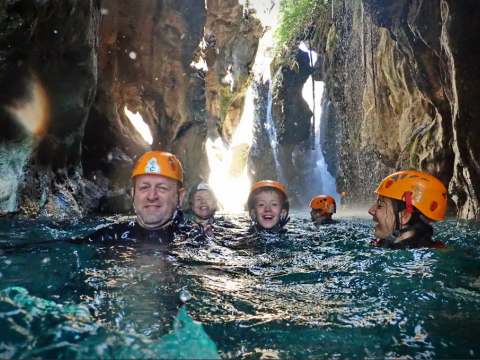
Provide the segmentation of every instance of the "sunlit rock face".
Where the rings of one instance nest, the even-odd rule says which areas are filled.
[[[81,204],[83,191],[81,159],[81,142],[89,108],[95,95],[97,76],[97,33],[100,17],[98,2],[92,1],[12,1],[0,2],[0,112],[0,213],[20,213],[27,216],[45,216],[82,215]]]
[[[207,0],[208,16],[206,24],[204,57],[209,70],[205,79],[207,90],[207,113],[209,128],[209,136],[213,141],[221,134],[228,143],[230,143],[241,118],[245,102],[246,93],[253,77],[251,70],[254,62],[260,38],[263,33],[263,26],[257,18],[245,12],[243,6],[238,4],[238,0]]]
[[[480,218],[480,179],[480,143],[475,140],[480,129],[478,100],[479,82],[480,5],[477,1],[411,1],[399,0],[388,2],[368,0],[361,4],[350,0],[334,8],[334,19],[319,46],[323,62],[322,74],[326,82],[329,115],[325,131],[328,135],[322,138],[326,161],[330,168],[337,171],[337,189],[347,192],[347,202],[370,202],[374,196],[373,192],[381,179],[390,172],[412,168],[423,170],[440,178],[449,188],[450,198],[454,200],[458,216],[465,218]],[[332,128],[341,130],[339,156],[329,156],[329,139],[334,138]],[[452,202],[449,207],[455,210]]]
[[[302,89],[305,83],[310,76],[310,59],[306,52],[298,51],[296,58],[296,67],[292,69],[282,65],[274,74],[272,93],[273,99],[272,109],[273,121],[277,130],[278,152],[278,163],[283,170],[278,178],[289,190],[289,199],[292,206],[298,206],[302,204],[297,200],[298,186],[302,186],[305,173],[314,170],[307,167],[305,160],[311,150],[311,124],[312,112],[302,95]],[[317,103],[321,99],[317,98]]]
[[[97,94],[85,130],[82,159],[86,179],[90,188],[96,191],[89,191],[91,210],[95,210],[100,206],[105,212],[127,212],[131,206],[126,191],[130,186],[130,177],[133,164],[145,152],[151,150],[165,150],[176,154],[182,162],[186,176],[186,185],[207,177],[209,172],[208,163],[204,149],[207,130],[205,111],[205,72],[190,67],[195,52],[202,38],[207,15],[204,1],[165,1],[151,0],[138,2],[106,0],[102,2],[102,16],[99,40],[99,77]],[[153,140],[152,145],[148,144],[126,116],[125,107],[131,112],[140,114],[150,130]]]

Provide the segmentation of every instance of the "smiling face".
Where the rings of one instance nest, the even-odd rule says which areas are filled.
[[[194,194],[192,209],[195,214],[199,219],[199,220],[203,220],[208,219],[212,217],[216,209],[216,203],[215,199],[212,195],[209,190],[199,190]]]
[[[395,226],[395,216],[393,208],[392,199],[390,198],[379,195],[375,204],[368,211],[370,215],[372,215],[373,219],[376,224],[374,228],[374,235],[376,238],[383,239],[387,238],[394,230]]]
[[[280,219],[280,214],[284,213],[284,217],[288,216],[287,215],[287,209],[282,209],[283,201],[283,196],[275,191],[263,191],[258,194],[254,196],[254,209],[250,210],[250,215],[256,214],[257,221],[263,228],[268,230],[273,228],[279,223]]]
[[[186,190],[178,188],[178,182],[168,177],[157,175],[146,174],[135,177],[135,190],[132,189],[132,195],[137,216],[138,221],[141,226],[148,229],[157,229],[168,223],[171,219],[176,209],[182,202]]]

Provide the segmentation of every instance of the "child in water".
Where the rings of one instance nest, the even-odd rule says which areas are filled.
[[[336,212],[336,203],[334,199],[330,196],[324,195],[320,195],[313,198],[310,203],[310,208],[312,209],[310,213],[312,222],[313,221],[315,225],[333,224],[338,222],[332,219],[332,215]]]
[[[280,233],[285,232],[284,226],[288,221],[289,205],[288,198],[285,187],[278,182],[269,180],[264,180],[257,183],[251,188],[248,200],[248,207],[250,216],[254,223],[248,232],[259,232]]]
[[[445,247],[441,241],[432,241],[433,229],[429,222],[444,220],[447,201],[447,191],[444,185],[435,177],[419,171],[408,170],[395,173],[385,178],[376,190],[378,197],[376,203],[368,210],[376,224],[374,228],[374,234],[376,238],[370,245],[395,249],[404,249],[425,247],[430,248],[441,248]]]
[[[217,200],[213,191],[209,185],[205,183],[199,183],[194,186],[190,192],[189,197],[189,204],[194,216],[194,222],[203,228],[206,233],[210,236],[214,235],[212,225],[215,221],[215,212],[217,209]]]

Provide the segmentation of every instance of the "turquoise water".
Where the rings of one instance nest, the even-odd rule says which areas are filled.
[[[97,245],[80,246],[61,242],[42,244],[46,240],[82,237],[101,225],[121,218],[90,219],[75,223],[59,222],[15,222],[0,220],[0,289],[15,286],[23,289],[2,293],[0,304],[0,357],[82,357],[111,357],[115,354],[135,358],[161,357],[165,352],[165,334],[189,329],[188,317],[174,330],[175,319],[185,299],[189,317],[202,323],[204,331],[215,344],[222,358],[373,358],[398,357],[425,358],[479,358],[480,352],[480,223],[450,220],[435,225],[439,239],[445,242],[450,249],[398,251],[372,248],[366,245],[371,238],[373,221],[360,218],[344,218],[339,224],[317,228],[309,224],[307,213],[293,217],[288,235],[280,238],[270,237],[242,236],[240,229],[226,229],[214,240],[179,238],[171,248],[159,248],[151,245],[104,247]],[[205,355],[214,348],[201,336],[189,336],[172,347],[178,349],[204,349]],[[226,215],[227,219],[244,229],[249,224],[246,215]],[[22,246],[15,249],[4,250],[13,244]]]

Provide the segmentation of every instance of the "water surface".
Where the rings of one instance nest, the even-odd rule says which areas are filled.
[[[187,303],[188,314],[202,324],[223,358],[257,358],[264,357],[297,358],[370,358],[399,357],[426,358],[476,358],[480,356],[480,234],[480,224],[473,222],[450,220],[436,224],[437,239],[445,242],[449,248],[432,250],[388,250],[369,247],[373,223],[367,218],[342,218],[340,224],[316,227],[309,223],[307,213],[293,216],[287,236],[269,237],[246,236],[242,231],[249,225],[246,215],[226,215],[239,229],[222,229],[215,239],[181,238],[169,249],[148,245],[123,245],[107,248],[97,245],[74,245],[63,242],[43,243],[48,240],[82,237],[98,227],[123,218],[99,218],[75,222],[31,222],[0,220],[0,248],[4,249],[0,259],[0,289],[12,286],[22,287],[38,300],[52,301],[63,306],[84,306],[92,316],[89,324],[120,337],[132,334],[154,342],[171,331],[174,317],[182,304],[180,294],[186,290],[191,298]],[[40,334],[24,324],[29,333],[29,346],[56,348],[49,355],[61,356],[65,354],[54,337],[39,340]],[[13,324],[9,324],[0,331],[11,347],[21,348],[27,342],[15,338]],[[82,348],[93,335],[89,331],[77,339],[69,337],[68,342]],[[22,352],[3,352],[18,357]],[[42,326],[55,326],[47,320]],[[96,339],[98,346],[106,339]],[[48,308],[41,316],[49,316]],[[8,250],[12,245],[23,246]]]

